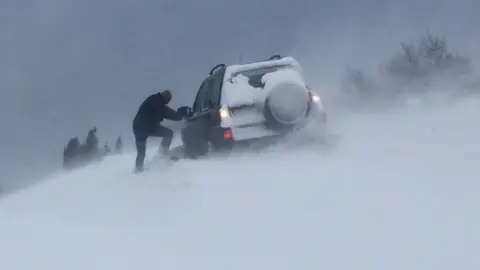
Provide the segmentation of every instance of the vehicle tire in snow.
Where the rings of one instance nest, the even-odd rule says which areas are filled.
[[[185,159],[186,158],[196,158],[200,156],[203,156],[208,154],[208,141],[205,137],[204,134],[190,134],[182,133],[183,149]]]
[[[308,113],[310,108],[310,98],[308,90],[304,87],[295,83],[288,82],[284,82],[277,85],[272,89],[269,92],[264,105],[264,116],[266,120],[266,126],[273,129],[282,129],[289,128],[304,120]]]

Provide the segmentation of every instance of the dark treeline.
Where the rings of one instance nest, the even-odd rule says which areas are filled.
[[[63,156],[63,165],[65,169],[72,169],[77,168],[92,162],[100,160],[106,156],[112,153],[112,152],[107,142],[103,147],[104,148],[99,147],[99,140],[97,136],[97,128],[93,127],[88,133],[86,138],[84,142],[80,144],[80,140],[76,137],[71,138],[64,149]],[[119,136],[115,143],[114,153],[118,154],[122,152],[123,146],[123,142],[121,136]]]

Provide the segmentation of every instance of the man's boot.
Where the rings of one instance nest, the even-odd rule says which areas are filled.
[[[139,163],[136,163],[135,169],[135,173],[139,173],[144,171],[144,167],[143,164]]]
[[[172,138],[169,136],[163,138],[160,144],[159,154],[163,157],[167,157],[169,153],[169,149],[171,144]]]
[[[135,162],[135,172],[142,172],[144,169],[144,163],[146,152],[145,154],[146,148],[146,141],[136,141],[137,154]]]
[[[160,148],[160,156],[165,157],[167,157],[169,152],[169,148],[170,147],[166,146],[161,145]]]

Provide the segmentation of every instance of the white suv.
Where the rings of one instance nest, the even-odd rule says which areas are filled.
[[[327,116],[319,94],[312,91],[305,82],[301,65],[292,57],[283,57],[276,55],[265,61],[227,66],[223,64],[218,65],[212,69],[209,75],[202,83],[197,93],[193,106],[182,130],[183,151],[188,158],[208,154],[211,145],[214,150],[230,150],[239,142],[272,137],[286,134],[304,127],[308,124],[314,123],[319,136],[325,135],[327,120]]]

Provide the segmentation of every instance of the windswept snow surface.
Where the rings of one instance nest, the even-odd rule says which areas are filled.
[[[479,158],[480,150],[480,101],[470,100],[454,106],[425,110],[415,110],[387,115],[356,115],[342,120],[343,139],[335,151],[327,155],[319,154],[315,148],[299,150],[276,149],[260,154],[244,154],[230,158],[179,162],[168,168],[157,168],[142,175],[132,175],[133,154],[109,158],[102,163],[59,177],[0,201],[0,263],[2,269],[82,269],[159,269],[232,270],[261,269],[318,270],[333,269],[404,270],[408,269],[455,270],[480,270]]]

